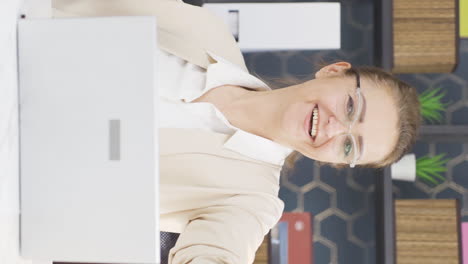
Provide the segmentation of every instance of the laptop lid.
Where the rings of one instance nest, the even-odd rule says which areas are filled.
[[[107,18],[83,18],[20,20],[18,29],[20,121],[21,239],[21,255],[27,258],[59,261],[121,263],[159,263],[159,206],[158,190],[159,186],[156,69],[156,19],[152,17],[111,17]]]

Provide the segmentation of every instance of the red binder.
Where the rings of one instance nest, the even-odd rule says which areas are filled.
[[[288,263],[293,264],[313,264],[313,259],[312,234],[312,223],[311,214],[307,212],[301,213],[296,213],[284,212],[279,222],[288,222]]]

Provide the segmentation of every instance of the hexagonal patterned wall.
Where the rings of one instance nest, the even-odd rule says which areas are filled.
[[[283,173],[281,181],[280,197],[285,201],[285,211],[307,211],[313,213],[314,249],[314,259],[317,264],[355,263],[370,264],[376,263],[375,256],[374,186],[375,180],[375,171],[371,169],[352,169],[337,170],[327,167],[320,167],[312,161],[304,158],[298,161],[296,168],[292,173]],[[323,51],[292,51],[253,53],[245,53],[247,64],[251,72],[279,87],[284,86],[274,79],[287,79],[297,83],[312,78],[318,64],[340,60],[346,60],[355,65],[373,65],[373,1],[357,0],[354,1],[342,1],[342,49]],[[446,181],[436,186],[429,185],[418,180],[414,183],[394,182],[394,193],[397,198],[460,198],[463,206],[461,213],[463,220],[468,221],[468,143],[431,143],[417,142],[413,150],[418,156],[446,152],[450,158],[445,175]],[[447,91],[444,101],[449,104],[443,123],[451,125],[468,124],[468,38],[460,41],[460,58],[457,70],[452,74],[408,74],[398,76],[417,88],[419,92],[431,87],[441,87]]]

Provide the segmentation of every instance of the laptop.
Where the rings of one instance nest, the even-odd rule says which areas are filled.
[[[21,235],[20,247],[22,256],[29,259],[50,261],[96,263],[159,263],[160,254],[159,235],[159,173],[157,89],[156,17],[108,17],[104,18],[27,19],[19,20],[18,32],[20,137]]]

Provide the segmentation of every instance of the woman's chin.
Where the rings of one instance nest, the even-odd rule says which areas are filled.
[[[296,150],[304,156],[308,158],[313,160],[320,161],[320,155],[318,155],[317,150],[313,147],[311,146],[306,149],[302,149]]]

